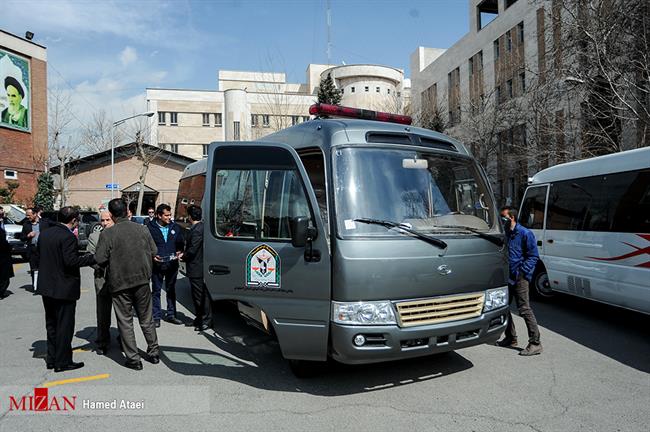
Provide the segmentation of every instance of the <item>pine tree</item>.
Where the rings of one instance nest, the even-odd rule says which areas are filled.
[[[335,105],[339,105],[341,101],[342,97],[341,91],[334,86],[334,82],[330,74],[328,73],[327,77],[320,83],[318,91],[318,103],[321,103]]]
[[[41,207],[46,211],[52,211],[54,204],[54,182],[52,177],[49,172],[44,172],[38,177],[37,184],[37,191],[34,197],[34,205],[37,205]]]

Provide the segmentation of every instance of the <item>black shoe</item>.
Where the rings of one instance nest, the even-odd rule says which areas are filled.
[[[54,369],[54,364],[52,363],[47,363],[46,366],[47,369],[50,370]]]
[[[183,324],[183,322],[177,318],[175,317],[166,317],[165,320],[167,322],[175,325],[179,325]]]
[[[74,370],[84,367],[84,363],[82,362],[74,362],[62,367],[56,367],[54,368],[54,372],[59,373],[57,372],[62,372]]]
[[[96,350],[97,355],[107,355],[109,347],[105,345],[101,345],[97,347]]]
[[[515,347],[519,344],[518,343],[516,338],[511,338],[503,337],[505,338],[501,340],[497,342],[496,341],[496,345],[500,347]]]
[[[149,356],[148,361],[153,364],[158,364],[160,361],[160,359],[158,355],[151,355],[153,356]]]
[[[154,326],[155,328],[159,328],[161,325],[160,320],[154,320]]]
[[[143,369],[143,365],[141,361],[134,362],[130,362],[128,361],[124,363],[125,367],[138,371]]]
[[[210,326],[206,323],[204,323],[200,325],[194,327],[194,331],[204,331],[210,329]]]

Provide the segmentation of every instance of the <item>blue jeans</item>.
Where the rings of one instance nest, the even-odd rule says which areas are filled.
[[[158,321],[162,318],[161,303],[161,292],[164,279],[167,302],[166,318],[176,317],[176,295],[175,288],[178,271],[178,264],[174,265],[168,266],[155,265],[152,274],[152,304],[153,320]]]

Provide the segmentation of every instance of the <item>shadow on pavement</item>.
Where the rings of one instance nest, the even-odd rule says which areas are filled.
[[[200,333],[215,346],[215,350],[167,346],[161,346],[161,359],[172,371],[186,375],[212,377],[236,381],[257,388],[276,391],[303,392],[324,396],[346,395],[379,390],[425,381],[470,369],[473,365],[469,360],[454,352],[395,362],[353,366],[345,365],[332,361],[323,364],[315,377],[300,380],[290,371],[288,363],[282,357],[278,343],[274,338],[246,324],[240,317],[235,307],[218,303],[219,308],[213,312],[214,330]],[[193,310],[192,304],[182,282],[177,287],[177,297],[189,310]]]
[[[548,329],[615,360],[643,372],[650,372],[650,316],[620,308],[568,295],[559,294],[552,299],[543,301],[533,301],[532,308],[540,325]],[[544,337],[542,328],[542,342]]]

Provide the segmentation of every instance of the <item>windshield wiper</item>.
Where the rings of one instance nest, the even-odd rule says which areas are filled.
[[[397,228],[441,249],[447,249],[447,243],[439,239],[432,237],[426,235],[420,232],[407,227],[405,225],[396,223],[391,221],[382,220],[366,218],[358,218],[353,220],[362,223],[378,225],[383,226],[389,228]]]
[[[471,227],[459,225],[436,225],[435,228],[443,228],[462,229],[473,233],[499,246],[503,246],[504,242],[503,239],[497,236],[489,234],[482,232],[477,229]]]

